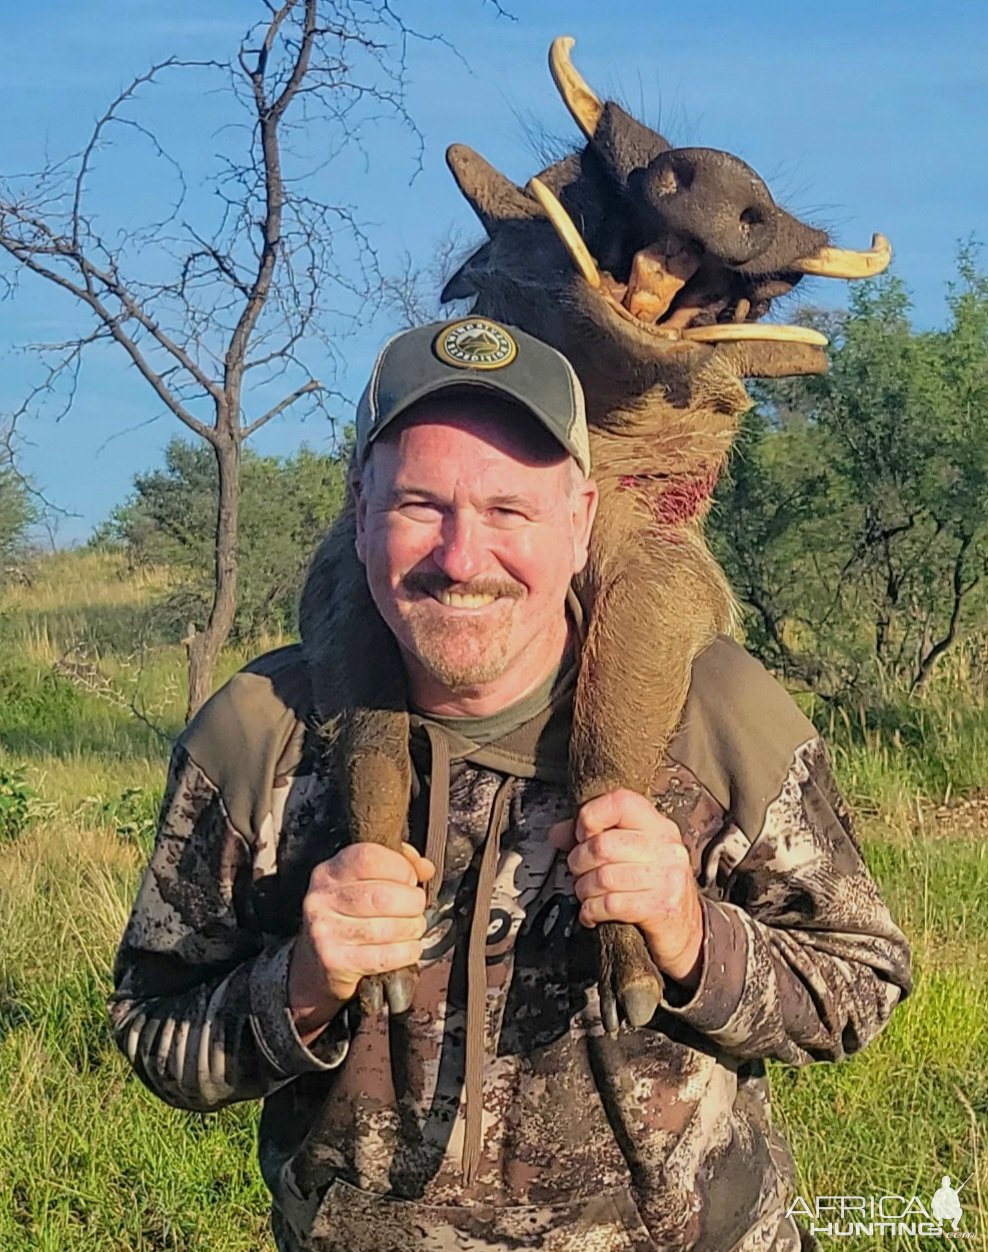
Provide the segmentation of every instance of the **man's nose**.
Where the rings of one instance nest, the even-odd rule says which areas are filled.
[[[484,559],[482,529],[477,520],[466,513],[457,511],[449,514],[443,521],[441,542],[434,551],[433,558],[437,566],[453,582],[467,582],[478,574],[482,568]]]

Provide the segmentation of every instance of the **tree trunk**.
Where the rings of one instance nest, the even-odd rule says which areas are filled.
[[[241,446],[238,434],[224,430],[214,445],[218,476],[214,595],[205,631],[191,634],[188,639],[188,692],[187,719],[191,719],[212,692],[216,662],[233,626],[236,608],[238,565],[238,528],[240,497]]]
[[[962,603],[965,596],[979,584],[980,577],[976,576],[969,584],[964,584],[964,564],[967,551],[973,541],[973,534],[963,534],[955,560],[952,581],[953,598],[950,618],[944,637],[932,644],[921,659],[916,673],[910,687],[910,696],[923,696],[928,688],[936,662],[953,645],[957,638]]]

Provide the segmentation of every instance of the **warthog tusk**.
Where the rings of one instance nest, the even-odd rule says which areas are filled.
[[[715,325],[683,328],[681,338],[706,343],[738,341],[770,341],[808,344],[821,347],[828,345],[828,340],[822,333],[806,327],[751,323],[720,323]]]
[[[600,288],[601,281],[597,264],[568,213],[550,188],[534,176],[529,182],[527,188],[539,203],[546,214],[580,274],[593,288]]]
[[[871,249],[864,251],[846,250],[824,246],[811,256],[797,260],[790,268],[803,274],[845,279],[855,279],[873,277],[882,273],[888,268],[892,258],[891,245],[885,237],[877,233],[873,236]]]
[[[552,42],[549,55],[550,72],[567,108],[589,141],[593,138],[603,110],[603,104],[577,71],[571,62],[569,54],[576,41],[572,36],[560,36]]]

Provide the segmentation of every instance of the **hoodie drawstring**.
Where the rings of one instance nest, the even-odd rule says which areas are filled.
[[[424,856],[435,865],[435,873],[426,886],[427,909],[433,906],[443,881],[448,830],[451,752],[449,740],[439,727],[426,723],[425,730],[430,745],[431,759],[427,831]]]
[[[513,780],[509,775],[500,782],[492,803],[478,875],[467,948],[467,994],[465,1036],[465,1071],[464,1082],[465,1122],[461,1165],[465,1183],[471,1184],[477,1175],[482,1147],[483,1115],[483,1074],[487,1046],[486,1017],[487,983],[486,944],[490,921],[490,910],[508,801]],[[440,727],[426,723],[425,728],[431,751],[431,760],[427,834],[424,854],[435,866],[435,874],[426,887],[427,908],[433,905],[443,880],[448,830],[451,754],[450,742]]]

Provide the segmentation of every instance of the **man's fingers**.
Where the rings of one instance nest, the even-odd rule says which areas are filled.
[[[382,845],[367,843],[357,843],[346,846],[330,859],[318,865],[313,872],[312,886],[325,886],[328,880],[343,881],[376,880],[404,883],[415,888],[419,881],[415,868],[407,856],[400,852]]]
[[[595,897],[612,893],[651,891],[660,888],[662,884],[658,880],[659,876],[655,869],[643,863],[607,863],[577,878],[574,887],[575,895],[583,902]]]
[[[318,1004],[327,993],[339,1000],[349,1000],[362,977],[384,974],[417,964],[421,958],[427,925],[425,916],[426,894],[419,884],[434,875],[435,867],[408,844],[399,850],[362,842],[348,846],[313,869],[303,906],[303,928],[293,956],[293,1005]]]
[[[328,911],[352,917],[409,918],[423,916],[426,905],[426,897],[421,887],[385,881],[358,881],[335,885],[331,893],[325,894],[322,898]]]
[[[576,845],[568,855],[567,863],[574,876],[580,876],[607,864],[620,863],[650,864],[655,862],[658,854],[666,858],[680,844],[668,846],[649,833],[638,830],[611,828]]]
[[[426,932],[426,922],[423,916],[411,918],[377,917],[355,917],[338,915],[315,921],[312,927],[313,939],[320,949],[340,951],[343,947],[350,948],[365,946],[386,946],[420,940]]]
[[[582,903],[579,917],[582,924],[591,927],[607,921],[615,921],[633,924],[653,923],[668,903],[662,892],[654,891],[613,891],[593,896]]]
[[[346,951],[346,969],[359,977],[377,975],[415,965],[421,957],[423,945],[420,939],[415,941],[374,946],[358,946]]]
[[[576,838],[579,843],[612,828],[652,831],[669,841],[680,839],[679,830],[671,820],[657,813],[651,802],[642,795],[627,789],[617,789],[590,800],[580,808],[576,821]]]

